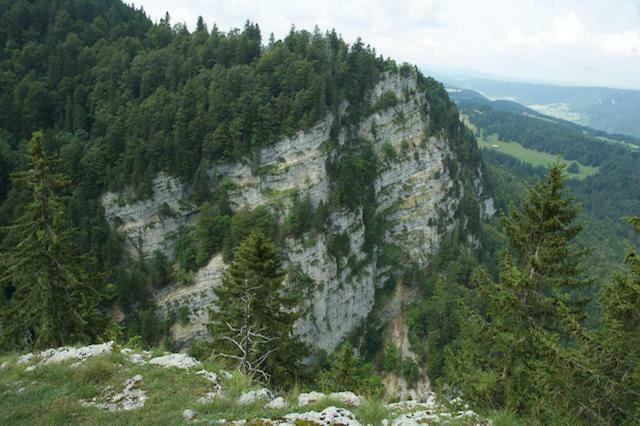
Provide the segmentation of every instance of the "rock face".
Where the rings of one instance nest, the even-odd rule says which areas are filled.
[[[144,256],[148,256],[158,249],[170,257],[172,253],[171,247],[173,240],[173,235],[196,209],[182,202],[187,193],[186,188],[179,180],[160,172],[153,180],[153,195],[150,199],[128,203],[132,196],[129,191],[121,194],[109,192],[102,196],[102,204],[105,210],[105,217],[112,227],[116,227],[127,239],[127,246],[132,254],[136,254],[137,249],[141,250]]]
[[[414,264],[425,267],[437,251],[444,236],[456,226],[455,214],[462,195],[453,189],[460,186],[456,176],[451,176],[446,164],[448,158],[455,158],[448,140],[440,136],[427,137],[430,117],[424,114],[426,97],[418,91],[416,76],[389,75],[374,88],[371,101],[372,106],[385,92],[394,91],[398,100],[397,105],[371,114],[363,119],[350,136],[371,141],[382,165],[374,183],[376,213],[387,217],[383,239],[386,246],[400,249]],[[375,290],[396,273],[380,260],[380,252],[368,256],[364,249],[365,229],[362,211],[337,208],[330,213],[327,225],[328,232],[313,238],[309,234],[298,240],[288,239],[285,243],[286,262],[307,278],[305,315],[296,323],[295,332],[305,341],[329,353],[350,333],[358,327],[373,309]],[[240,162],[215,166],[209,175],[225,179],[229,184],[228,196],[233,210],[266,205],[283,218],[289,205],[289,194],[296,189],[301,196],[309,196],[314,205],[329,202],[331,183],[325,164],[332,154],[327,148],[334,117],[329,116],[314,127],[260,150],[258,170]],[[146,255],[160,249],[170,255],[171,234],[190,219],[194,209],[185,203],[186,187],[176,180],[161,174],[154,181],[154,194],[151,199],[120,205],[126,194],[106,194],[103,198],[107,219],[125,235],[132,249],[138,248]],[[189,308],[189,323],[172,326],[173,340],[179,345],[207,337],[208,310],[215,305],[213,288],[219,284],[225,267],[221,255],[215,255],[197,274],[192,285],[186,286],[178,283],[157,293],[155,299],[160,314],[165,314],[183,305]],[[328,235],[346,233],[349,237],[350,254],[340,264],[328,250]],[[344,130],[337,139],[343,145],[348,136]],[[386,153],[391,151],[397,154],[391,158]]]
[[[416,297],[414,288],[407,288],[401,280],[396,285],[391,299],[381,308],[382,316],[391,319],[383,333],[383,339],[385,346],[391,345],[398,349],[398,354],[401,362],[408,361],[414,362],[417,370],[413,382],[408,382],[403,375],[392,372],[382,372],[382,378],[385,390],[385,398],[390,399],[396,399],[400,401],[428,401],[432,395],[429,378],[420,363],[417,355],[412,351],[408,335],[409,330],[403,313],[406,301],[412,301]]]

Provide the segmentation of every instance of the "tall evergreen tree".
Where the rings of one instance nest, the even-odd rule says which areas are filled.
[[[578,383],[579,391],[590,396],[592,410],[603,423],[618,424],[640,424],[640,255],[636,249],[629,247],[624,259],[629,271],[625,274],[618,273],[603,288],[601,299],[603,314],[603,323],[599,333],[590,333],[582,336],[580,349],[577,354],[581,366],[586,365],[590,369],[581,376]],[[635,226],[640,225],[640,217],[628,220]]]
[[[589,330],[569,315],[565,315],[563,319],[568,328],[572,344],[545,337],[544,342],[549,356],[562,367],[563,373],[556,376],[554,385],[563,389],[563,396],[573,410],[590,422],[597,422],[603,424],[640,424],[640,328],[640,257],[635,249],[629,248],[624,260],[630,271],[626,274],[615,274],[612,280],[604,286],[600,300],[603,312],[603,320],[599,330]]]
[[[3,284],[13,289],[8,305],[2,310],[0,324],[3,342],[6,346],[43,348],[90,340],[98,331],[96,326],[100,316],[97,306],[100,297],[93,286],[98,282],[93,274],[94,262],[88,255],[77,255],[74,245],[75,230],[67,225],[63,201],[58,192],[69,184],[69,180],[62,174],[58,172],[59,160],[46,156],[43,149],[43,135],[37,131],[27,145],[28,170],[16,173],[12,177],[14,185],[23,187],[31,193],[31,198],[20,217],[7,230],[17,243],[13,249],[0,255],[4,272],[0,279]]]
[[[295,380],[302,359],[307,353],[307,348],[292,335],[293,325],[299,315],[297,310],[299,299],[294,293],[285,294],[282,287],[284,276],[280,259],[276,247],[264,233],[253,229],[238,247],[235,252],[234,260],[225,274],[221,285],[214,290],[217,300],[217,308],[210,312],[211,323],[210,327],[214,338],[216,352],[219,356],[236,361],[240,370],[258,380],[268,381],[272,380],[280,384]]]
[[[519,210],[513,209],[503,223],[510,249],[501,259],[499,283],[493,282],[482,269],[475,274],[474,282],[485,304],[481,309],[463,305],[460,316],[462,340],[460,351],[449,350],[447,357],[447,374],[450,381],[462,388],[466,396],[485,406],[510,409],[522,413],[532,414],[533,410],[552,412],[562,405],[567,407],[574,402],[555,385],[562,381],[563,366],[553,352],[552,347],[568,344],[572,335],[571,325],[579,324],[582,304],[573,301],[574,291],[588,285],[589,281],[580,279],[580,264],[587,251],[574,248],[571,243],[582,228],[573,223],[580,209],[564,193],[564,174],[562,165],[556,164],[551,167],[545,181],[539,181],[527,191]],[[539,412],[535,416],[545,416]]]

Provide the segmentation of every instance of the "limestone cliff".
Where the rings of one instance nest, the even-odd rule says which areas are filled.
[[[393,106],[370,113],[353,129],[342,129],[337,138],[337,148],[328,145],[335,117],[331,114],[312,128],[260,150],[257,167],[240,162],[217,165],[209,173],[228,182],[228,196],[233,210],[266,205],[283,218],[290,204],[288,194],[296,188],[303,197],[308,194],[315,205],[330,202],[331,181],[326,164],[336,150],[354,136],[371,142],[381,162],[374,184],[376,213],[385,215],[386,221],[382,245],[371,254],[364,251],[365,229],[362,209],[334,208],[329,215],[327,229],[333,234],[346,232],[349,237],[349,262],[340,265],[328,250],[328,234],[285,240],[283,250],[287,263],[307,277],[304,315],[296,325],[296,333],[312,345],[330,352],[361,324],[373,308],[375,289],[400,270],[382,261],[385,247],[397,248],[411,262],[419,267],[426,267],[446,235],[462,220],[455,214],[464,191],[459,174],[453,175],[447,163],[456,160],[451,141],[439,134],[429,135],[430,120],[428,98],[419,90],[416,76],[387,75],[371,93],[370,105],[375,105],[384,94],[395,93],[398,102]],[[107,219],[125,235],[131,249],[140,249],[145,256],[160,248],[171,255],[172,235],[179,226],[188,222],[197,209],[185,202],[189,187],[173,178],[159,174],[154,181],[154,196],[149,200],[126,203],[126,194],[106,194],[102,199]],[[189,307],[189,324],[174,325],[172,331],[175,342],[180,345],[207,336],[206,324],[208,311],[215,303],[212,289],[219,284],[225,264],[218,253],[197,274],[192,285],[177,283],[157,293],[155,299],[159,313],[164,314],[181,306]],[[475,191],[481,202],[485,202],[479,170],[472,170],[476,183]]]

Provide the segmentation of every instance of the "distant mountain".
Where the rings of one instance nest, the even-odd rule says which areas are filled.
[[[581,222],[589,224],[589,232],[580,236],[579,243],[594,248],[593,256],[589,263],[589,273],[602,279],[618,267],[615,254],[625,250],[624,240],[639,242],[638,238],[621,218],[630,216],[640,210],[640,139],[622,135],[615,135],[543,114],[510,100],[500,100],[492,101],[476,91],[449,87],[449,94],[474,132],[483,151],[483,157],[489,168],[498,209],[506,210],[508,205],[521,197],[515,189],[518,183],[544,176],[546,171],[536,159],[542,153],[558,156],[567,162],[579,162],[581,171],[586,166],[597,169],[597,173],[590,174],[583,179],[573,179],[568,184],[569,188],[583,206]],[[504,173],[510,176],[509,180],[504,180]]]
[[[624,134],[640,138],[640,91],[634,90],[597,87],[576,87],[501,81],[483,78],[437,75],[436,78],[448,85],[462,88],[475,90],[492,99],[505,99],[512,100],[545,114],[611,133]]]
[[[640,149],[640,138],[618,133],[610,133],[571,121],[545,114],[511,100],[503,99],[492,100],[474,90],[466,89],[462,89],[458,87],[447,86],[447,90],[451,98],[461,109],[465,110],[474,107],[489,107],[493,110],[507,112],[544,120],[544,121],[561,126],[575,132],[580,132],[599,139],[599,141],[624,143],[633,149]]]

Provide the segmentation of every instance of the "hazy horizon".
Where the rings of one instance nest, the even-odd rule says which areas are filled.
[[[615,87],[640,90],[640,4],[635,0],[619,0],[614,3],[598,0],[537,1],[533,0],[512,1],[492,0],[470,4],[461,0],[446,1],[434,0],[368,1],[360,0],[348,2],[328,0],[321,4],[302,1],[280,0],[261,2],[242,0],[213,1],[141,0],[135,6],[141,6],[155,22],[168,11],[174,23],[184,23],[193,31],[198,16],[202,15],[210,29],[215,23],[222,32],[241,27],[247,19],[259,24],[265,41],[271,32],[278,38],[285,36],[293,24],[299,29],[313,30],[316,25],[322,30],[336,29],[349,43],[360,37],[385,56],[415,64],[424,69],[457,69],[501,79],[550,84]]]

